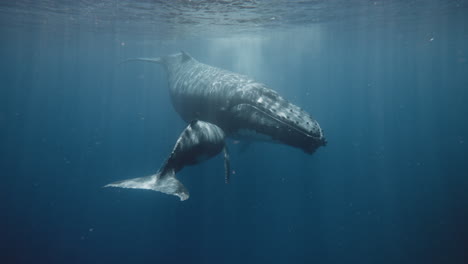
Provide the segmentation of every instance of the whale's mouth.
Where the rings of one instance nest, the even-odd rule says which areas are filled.
[[[322,132],[318,124],[314,131],[319,133],[313,133],[302,128],[293,120],[284,120],[257,107],[249,104],[239,104],[232,108],[231,111],[235,116],[237,121],[234,130],[236,135],[247,136],[256,139],[259,137],[268,139],[267,141],[279,142],[299,148],[308,153],[312,153],[319,147],[325,145],[325,140]]]
[[[278,116],[273,115],[257,107],[252,105],[247,105],[250,107],[255,110],[258,115],[258,116],[262,115],[267,118],[273,120],[277,123],[276,127],[277,129],[283,127],[286,129],[294,130],[296,133],[300,133],[301,134],[305,137],[313,138],[315,140],[320,140],[324,137],[319,126],[317,122],[313,121],[317,127],[317,131],[320,133],[317,135],[313,135],[312,131],[308,131],[298,126],[298,121],[295,122],[286,118],[281,118]]]
[[[308,137],[312,138],[316,140],[320,140],[323,137],[321,133],[320,132],[320,136],[316,136],[309,132],[304,129],[303,129],[298,126],[292,121],[287,122],[287,121],[283,119],[283,120],[266,112],[262,111],[262,110],[257,108],[258,111],[261,112],[270,118],[274,120],[283,126],[288,127],[286,128],[294,130],[298,133],[302,134],[306,137]],[[318,130],[321,131],[320,127]]]

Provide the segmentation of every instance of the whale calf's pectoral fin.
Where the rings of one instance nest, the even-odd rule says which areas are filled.
[[[169,170],[163,175],[159,173],[149,176],[143,177],[130,179],[116,182],[105,185],[104,187],[117,187],[121,188],[142,189],[152,190],[157,191],[168,194],[178,196],[181,201],[187,200],[189,197],[189,193],[185,187],[175,176],[174,170]]]

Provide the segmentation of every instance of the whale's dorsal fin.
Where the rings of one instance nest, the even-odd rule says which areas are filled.
[[[189,54],[186,52],[182,50],[181,49],[182,59],[183,62],[193,59],[193,57]]]

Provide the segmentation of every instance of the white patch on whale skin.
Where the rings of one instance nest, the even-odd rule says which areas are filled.
[[[152,175],[144,177],[129,179],[108,184],[103,187],[116,187],[120,188],[141,189],[152,190],[157,191],[168,194],[178,196],[181,201],[187,200],[189,198],[189,194],[187,190],[183,184],[176,178],[174,170],[170,170],[167,174],[163,175],[159,173]]]

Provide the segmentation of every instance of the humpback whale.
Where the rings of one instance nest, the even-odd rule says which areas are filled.
[[[115,182],[104,187],[115,187],[153,190],[177,196],[183,201],[189,198],[189,193],[182,183],[174,175],[184,167],[197,164],[224,151],[225,173],[225,178],[228,183],[230,169],[229,155],[225,142],[225,137],[263,139],[288,145],[302,150],[306,153],[311,154],[319,147],[327,144],[322,130],[317,121],[302,109],[286,100],[276,92],[265,85],[243,75],[201,63],[185,52],[179,53],[156,58],[139,58],[129,59],[123,62],[140,61],[155,63],[162,65],[167,73],[172,104],[180,116],[189,124],[179,137],[170,155],[156,174],[148,176]]]

